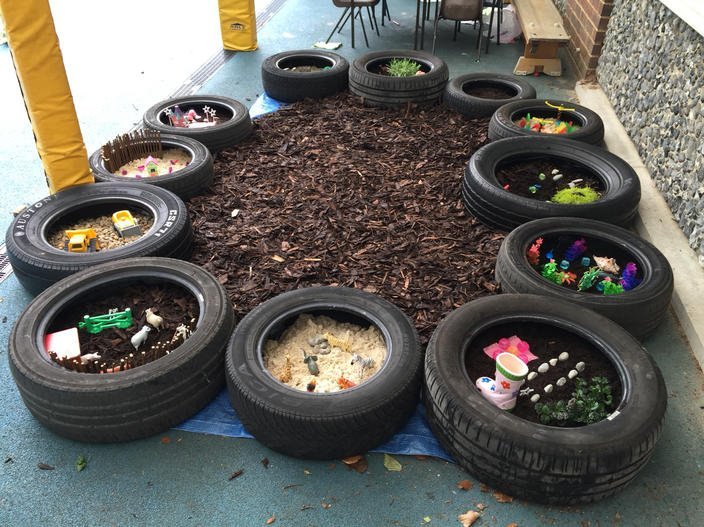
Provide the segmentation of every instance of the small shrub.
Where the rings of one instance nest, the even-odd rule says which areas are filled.
[[[395,58],[390,60],[387,69],[388,75],[398,77],[414,76],[419,71],[421,66],[415,61],[411,59],[399,59]]]
[[[541,423],[563,425],[569,422],[586,425],[598,422],[608,417],[613,400],[610,386],[607,379],[603,377],[593,377],[590,384],[583,379],[576,378],[575,389],[572,394],[572,398],[567,401],[561,400],[550,403],[536,403],[535,410]]]
[[[554,203],[567,204],[573,204],[575,205],[592,203],[598,199],[599,195],[595,190],[590,187],[576,187],[572,188],[565,188],[555,193],[552,197],[550,201]]]

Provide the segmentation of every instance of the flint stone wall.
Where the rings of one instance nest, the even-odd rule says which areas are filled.
[[[700,264],[704,265],[704,146],[704,38],[660,2],[653,0],[615,0],[605,39],[603,50],[597,68],[597,80],[614,107],[618,116],[638,149],[658,188],[664,196],[676,220],[689,240],[690,245],[698,255]]]

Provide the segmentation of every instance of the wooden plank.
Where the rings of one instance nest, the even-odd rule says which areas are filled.
[[[535,41],[567,42],[570,38],[563,26],[561,15],[551,0],[513,0],[514,7],[526,41],[528,43]]]

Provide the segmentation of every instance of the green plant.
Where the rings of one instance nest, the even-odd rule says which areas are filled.
[[[609,414],[609,409],[613,402],[611,387],[607,379],[603,377],[593,377],[589,383],[583,379],[575,379],[575,389],[572,394],[572,398],[567,401],[563,400],[549,403],[536,403],[535,410],[542,424],[563,424],[570,422],[581,424],[591,424],[605,419]]]
[[[402,59],[394,58],[389,61],[387,68],[388,75],[398,77],[414,76],[419,71],[421,66],[415,61],[411,59]]]
[[[563,204],[575,204],[575,205],[592,203],[598,199],[599,195],[595,190],[590,187],[572,187],[563,189],[555,193],[551,198],[551,202]]]

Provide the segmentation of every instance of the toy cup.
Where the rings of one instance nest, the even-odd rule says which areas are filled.
[[[504,394],[510,394],[514,399],[514,404],[520,388],[524,382],[529,370],[525,362],[512,353],[503,352],[496,356],[495,389],[497,393]]]

